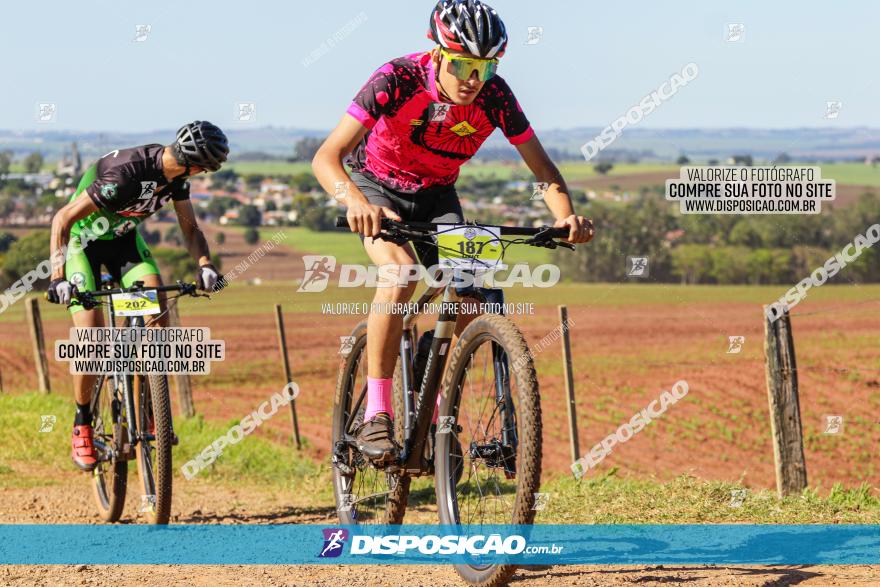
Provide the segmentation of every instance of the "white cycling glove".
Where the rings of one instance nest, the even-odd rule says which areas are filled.
[[[212,265],[205,265],[200,267],[197,281],[199,289],[206,291],[213,291],[219,280],[219,275],[216,270]]]
[[[47,291],[47,300],[51,303],[66,305],[70,303],[74,287],[70,282],[65,279],[61,278],[52,280]]]

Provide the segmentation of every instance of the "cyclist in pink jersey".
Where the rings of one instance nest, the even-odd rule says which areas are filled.
[[[318,181],[329,193],[339,193],[337,186],[345,185],[344,195],[350,229],[360,234],[367,253],[375,265],[414,265],[416,252],[422,265],[430,267],[438,261],[434,247],[400,245],[373,238],[380,231],[380,218],[458,224],[464,220],[455,187],[460,168],[497,127],[515,147],[538,181],[548,184],[543,198],[555,218],[554,226],[570,228],[569,243],[584,243],[593,237],[592,222],[575,214],[564,179],[543,148],[511,89],[495,71],[507,45],[506,28],[495,10],[478,0],[440,0],[431,13],[428,36],[437,45],[433,50],[395,58],[378,69],[356,95],[346,113],[314,157],[313,168]],[[402,315],[371,312],[367,331],[368,391],[365,418],[357,433],[359,450],[379,463],[395,459],[397,448],[393,439],[391,392],[393,374],[402,327]],[[407,302],[414,293],[414,281],[404,286],[378,287],[373,300],[377,304]],[[460,315],[456,327],[456,338],[474,315]]]

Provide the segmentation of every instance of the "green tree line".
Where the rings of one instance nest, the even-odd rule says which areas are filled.
[[[627,281],[627,257],[648,257],[650,281],[695,284],[782,284],[795,282],[806,277],[855,238],[880,221],[880,197],[869,191],[849,206],[834,208],[829,205],[820,215],[683,215],[656,193],[643,192],[635,201],[627,204],[594,201],[578,208],[578,212],[593,219],[597,234],[591,243],[579,246],[576,252],[560,249],[553,252],[553,259],[564,275],[575,281],[610,282]],[[857,283],[880,282],[880,243],[864,250],[859,258],[845,267],[835,279]]]

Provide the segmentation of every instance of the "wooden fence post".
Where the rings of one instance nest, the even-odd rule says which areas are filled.
[[[37,298],[31,297],[26,300],[26,317],[29,327],[38,379],[39,390],[47,394],[51,392],[48,366],[48,362],[46,354],[44,332]]]
[[[567,307],[563,305],[558,306],[560,322],[562,330],[563,365],[565,374],[565,383],[568,402],[567,401],[570,435],[570,439],[571,459],[573,463],[578,460],[580,455],[576,411],[572,365],[572,359],[569,333]]]
[[[767,306],[764,310],[766,373],[778,495],[782,497],[800,494],[807,486],[807,477],[803,444],[803,436],[799,405],[797,372],[793,339],[790,318],[787,310],[775,320],[767,319]]]
[[[195,410],[192,395],[191,381],[188,374],[183,373],[172,375],[178,398],[180,415],[187,418],[192,418],[195,414]],[[176,302],[168,305],[169,327],[180,327],[181,325],[178,307]]]
[[[284,327],[282,310],[280,304],[274,304],[277,331],[278,333],[280,354],[282,358],[286,381],[285,385],[292,382],[291,370],[287,351],[286,336]],[[297,414],[295,403],[295,399],[290,402],[291,417],[297,449],[301,449],[301,441],[299,431]]]

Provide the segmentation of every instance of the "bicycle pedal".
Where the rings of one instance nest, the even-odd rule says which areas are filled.
[[[177,433],[172,432],[172,444],[173,446],[177,446],[179,443],[179,437],[175,434]]]

